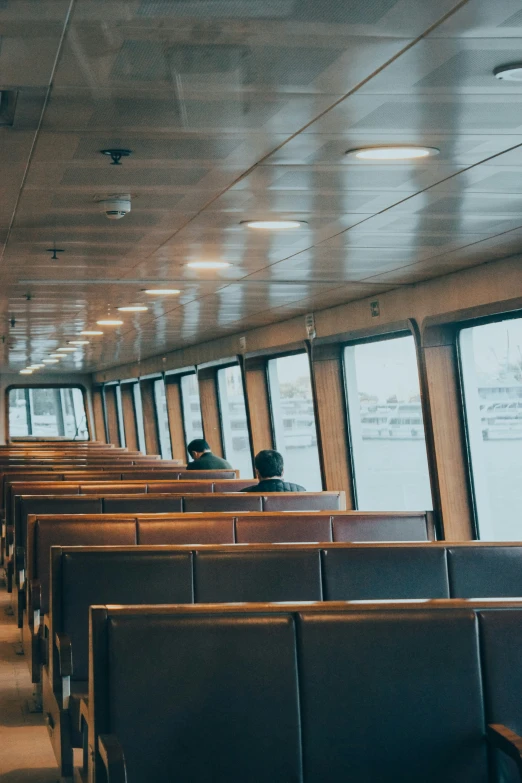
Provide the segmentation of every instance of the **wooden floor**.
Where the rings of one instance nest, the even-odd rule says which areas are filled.
[[[31,714],[28,709],[28,703],[32,696],[32,687],[25,658],[16,655],[17,644],[19,636],[14,617],[7,615],[11,597],[6,591],[4,581],[0,578],[0,783],[54,783],[60,779],[47,733],[41,714]]]

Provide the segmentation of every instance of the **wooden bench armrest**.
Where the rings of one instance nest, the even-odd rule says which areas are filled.
[[[36,579],[31,581],[30,586],[30,590],[26,589],[26,606],[28,613],[29,626],[32,630],[34,634],[38,634],[40,628],[41,590],[41,585],[40,580]]]
[[[25,583],[25,549],[20,546],[15,546],[15,571],[17,578],[19,588],[23,588]]]
[[[56,633],[55,638],[56,645],[59,657],[60,677],[70,677],[72,674],[72,647],[70,637],[64,633]]]
[[[89,720],[89,703],[88,696],[80,699],[79,716],[79,724],[78,728],[80,732],[82,732],[83,726],[86,725],[88,726]]]
[[[124,755],[123,750],[116,736],[112,734],[101,734],[98,739],[98,750],[106,771],[106,775],[107,783],[127,783],[127,779]]]
[[[522,738],[517,734],[507,727],[501,724],[490,724],[487,728],[487,737],[491,746],[504,753],[514,760],[517,765],[519,771],[521,782],[522,780]]]

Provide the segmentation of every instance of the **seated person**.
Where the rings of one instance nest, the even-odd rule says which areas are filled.
[[[214,470],[233,469],[229,462],[215,455],[211,452],[210,447],[206,440],[202,439],[194,439],[187,445],[187,450],[193,460],[187,466],[187,470]]]
[[[256,475],[259,480],[258,484],[242,490],[244,492],[257,492],[261,493],[282,492],[302,492],[306,491],[303,486],[289,482],[283,481],[282,477],[284,472],[284,463],[282,455],[278,452],[274,450],[262,450],[256,455],[254,463]]]

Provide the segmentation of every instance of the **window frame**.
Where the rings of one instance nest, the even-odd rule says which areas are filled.
[[[471,508],[471,519],[473,540],[481,541],[478,508],[473,470],[473,461],[471,449],[471,442],[465,392],[464,370],[460,336],[462,331],[480,326],[512,320],[522,320],[522,308],[517,310],[478,317],[447,325],[453,328],[452,338],[456,357],[459,401],[459,413],[460,423],[464,433],[465,461],[465,469],[468,487],[468,492]]]
[[[141,396],[141,391],[140,380],[139,378],[131,382],[132,388],[132,393],[133,405],[136,428],[136,433],[138,445],[138,449],[143,455],[147,455],[145,434],[144,430],[143,411]],[[139,392],[141,416],[138,416],[138,411],[136,403],[136,390]]]
[[[219,380],[219,371],[224,371],[231,367],[238,367],[240,373],[247,430],[248,444],[248,448],[250,456],[252,475],[255,480],[255,470],[252,435],[250,420],[250,416],[247,393],[245,382],[244,367],[241,361],[229,361],[225,363],[217,365],[214,370],[214,385],[220,428],[220,434],[223,454],[225,459],[228,460],[225,436],[224,437],[223,416],[221,394]]]
[[[170,414],[168,405],[167,390],[167,384],[165,374],[160,375],[162,376],[151,378],[152,382],[152,387],[156,429],[158,442],[160,453],[161,460],[173,460],[173,449],[170,425]],[[170,454],[163,455],[162,451],[162,440],[160,426],[160,416],[158,408],[158,402],[156,390],[156,385],[159,381],[163,383],[163,391],[165,398],[166,422],[167,428],[168,442],[170,449]]]
[[[357,486],[356,469],[351,420],[349,410],[349,402],[348,381],[346,361],[346,348],[408,337],[412,337],[414,344],[421,402],[421,410],[426,450],[429,482],[433,508],[432,513],[437,513],[438,499],[437,479],[433,472],[430,454],[430,445],[433,439],[431,435],[432,426],[426,411],[424,386],[421,371],[421,357],[419,353],[419,344],[413,329],[409,328],[402,328],[388,332],[369,335],[360,339],[346,340],[340,343],[341,357],[341,369],[343,381],[343,392],[347,438],[347,443],[352,495],[353,499],[354,510],[359,510],[359,500]]]
[[[18,384],[14,383],[6,387],[4,394],[4,406],[5,404],[4,419],[5,435],[6,443],[13,442],[23,442],[47,441],[54,442],[87,443],[93,440],[91,416],[89,404],[89,399],[86,387],[82,384],[78,383],[60,383]],[[10,390],[21,389],[25,391],[28,399],[30,389],[77,389],[81,392],[82,396],[85,414],[88,438],[80,440],[63,436],[51,436],[49,439],[42,436],[29,435],[23,436],[11,436],[9,428],[9,398]]]
[[[195,367],[194,371],[189,371],[176,374],[176,380],[179,386],[180,403],[181,411],[181,416],[183,431],[183,435],[185,446],[185,451],[189,442],[185,418],[185,405],[182,378],[194,375],[198,389],[198,396],[201,418],[201,422],[202,438],[205,438],[203,418],[201,408],[201,400],[199,392],[198,370]],[[219,397],[218,399],[218,406],[220,421],[221,426],[221,410],[219,404]],[[216,374],[216,393],[218,397],[217,382],[217,371]]]

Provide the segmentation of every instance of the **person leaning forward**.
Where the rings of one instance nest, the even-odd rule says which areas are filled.
[[[206,440],[202,439],[194,439],[187,445],[187,450],[193,461],[188,463],[187,470],[214,470],[233,469],[229,462],[215,455],[211,452],[210,447]]]
[[[254,460],[256,475],[259,480],[258,484],[246,488],[241,491],[246,492],[256,492],[260,493],[281,492],[306,492],[303,486],[289,482],[283,480],[284,466],[284,461],[282,455],[278,452],[274,450],[263,450],[257,454]]]

